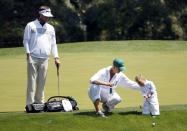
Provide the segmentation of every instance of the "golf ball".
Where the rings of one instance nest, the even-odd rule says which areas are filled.
[[[152,125],[153,126],[155,126],[157,124],[153,122]]]

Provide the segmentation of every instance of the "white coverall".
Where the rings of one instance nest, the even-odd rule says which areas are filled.
[[[157,94],[156,88],[153,82],[151,81],[146,80],[145,85],[144,87],[141,87],[141,91],[143,96],[148,96],[149,93],[153,94],[149,97],[151,98],[144,99],[143,110],[143,112],[142,113],[146,115],[151,113],[153,115],[160,115],[159,106],[159,104]]]
[[[110,69],[113,67],[111,66],[104,68],[100,70],[95,74],[91,77],[90,82],[91,83],[90,87],[88,91],[88,94],[93,103],[95,100],[99,99],[102,103],[106,103],[110,110],[114,109],[114,108],[117,104],[121,102],[121,99],[117,92],[115,90],[116,87],[119,86],[126,87],[134,89],[140,90],[140,89],[139,85],[135,82],[129,79],[126,75],[121,72],[114,75],[110,81]],[[112,93],[110,93],[110,88],[109,86],[101,85],[92,84],[93,80],[94,82],[95,80],[99,80],[101,81],[113,83],[114,86],[112,88]]]

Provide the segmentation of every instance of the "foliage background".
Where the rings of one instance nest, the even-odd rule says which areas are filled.
[[[50,6],[55,17],[49,22],[55,27],[57,36],[57,43],[63,43],[80,41],[109,40],[118,40],[147,39],[156,39],[171,40],[175,39],[186,40],[187,38],[187,0],[118,0],[31,0],[0,0],[0,47],[11,47],[22,46],[22,40],[24,28],[28,22],[29,22],[37,18],[38,13],[37,9],[42,5],[46,5]]]

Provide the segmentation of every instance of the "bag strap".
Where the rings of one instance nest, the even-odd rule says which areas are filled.
[[[59,99],[60,99],[64,98],[70,100],[71,101],[75,101],[77,103],[75,99],[73,97],[67,96],[54,96],[50,97],[47,101],[48,102],[52,99],[56,99],[54,98]]]

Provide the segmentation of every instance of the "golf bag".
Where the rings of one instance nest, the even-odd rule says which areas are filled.
[[[72,97],[68,96],[53,96],[52,98],[51,96],[45,104],[45,111],[48,112],[66,112],[70,111],[79,110],[79,108],[78,108],[76,100]]]

